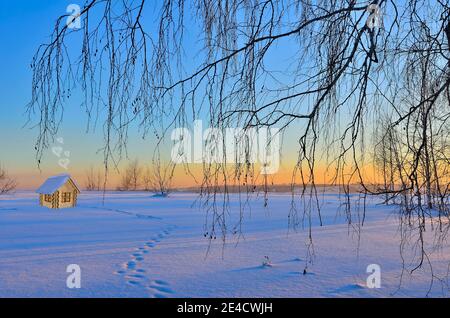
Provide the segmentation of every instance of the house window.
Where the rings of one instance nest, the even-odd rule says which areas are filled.
[[[65,203],[71,202],[71,194],[70,192],[66,192],[62,194],[62,202]]]
[[[45,196],[44,194],[44,198],[45,202],[52,202],[52,195],[50,195],[46,194]]]

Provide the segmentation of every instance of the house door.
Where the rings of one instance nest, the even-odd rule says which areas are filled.
[[[53,194],[52,203],[52,208],[57,209],[59,208],[59,191],[57,191]]]

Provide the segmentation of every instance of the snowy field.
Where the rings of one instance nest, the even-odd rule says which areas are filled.
[[[209,241],[204,238],[205,213],[191,206],[196,194],[175,193],[168,198],[153,198],[147,193],[107,193],[103,206],[101,194],[84,192],[79,198],[78,208],[56,211],[39,207],[37,195],[30,192],[18,192],[0,199],[0,297],[7,297],[392,297],[424,297],[430,287],[431,274],[428,266],[411,274],[407,270],[402,275],[402,260],[399,253],[400,245],[397,219],[393,208],[368,202],[366,220],[360,236],[346,224],[337,194],[321,194],[324,227],[317,226],[317,219],[313,219],[314,263],[309,265],[307,273],[303,274],[307,252],[307,229],[288,232],[289,195],[272,194],[267,208],[263,208],[262,198],[251,201],[252,211],[244,217],[243,236],[238,239],[230,235],[225,247],[219,238],[211,245],[208,253]],[[435,277],[446,277],[449,254],[448,245],[429,254]],[[77,263],[82,269],[81,289],[66,288],[66,266]],[[369,264],[378,264],[381,268],[381,289],[366,288],[366,269]],[[430,296],[448,297],[448,286],[435,278]],[[262,266],[265,256],[269,257],[272,266]],[[231,218],[237,218],[237,210],[231,212]]]

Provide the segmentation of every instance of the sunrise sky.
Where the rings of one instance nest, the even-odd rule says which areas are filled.
[[[100,150],[103,144],[103,133],[101,124],[93,131],[86,133],[87,115],[80,109],[77,100],[67,104],[63,122],[59,134],[63,143],[55,141],[55,146],[61,147],[64,155],[68,156],[70,161],[67,171],[58,164],[59,159],[49,148],[44,155],[40,169],[38,169],[34,145],[38,131],[28,124],[25,108],[30,99],[32,73],[30,67],[32,57],[38,46],[48,39],[56,18],[65,13],[66,7],[75,1],[34,0],[30,1],[2,1],[0,13],[0,36],[2,40],[2,48],[0,52],[0,67],[1,71],[0,82],[0,163],[14,177],[18,180],[19,188],[32,189],[39,185],[49,176],[69,171],[83,186],[86,172],[91,166],[101,169],[103,161],[103,154]],[[283,139],[283,146],[280,172],[272,178],[275,183],[288,183],[291,179],[291,172],[296,159],[297,139],[295,135],[295,127]],[[128,146],[129,159],[138,159],[142,165],[150,163],[154,149],[152,138],[142,139],[142,133],[135,127],[131,127]],[[174,186],[193,186],[192,178],[180,170],[175,175]],[[325,172],[325,164],[318,167],[319,176],[318,183],[326,183],[330,177]],[[114,187],[118,179],[117,173],[111,172],[111,187]],[[199,173],[201,165],[191,167],[195,173]],[[120,168],[128,163],[125,157],[121,162]],[[366,171],[370,175],[373,171],[369,166]]]

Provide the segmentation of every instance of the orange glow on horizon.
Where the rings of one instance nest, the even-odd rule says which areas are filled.
[[[43,169],[41,173],[35,170],[33,171],[10,171],[10,176],[17,180],[18,185],[18,189],[31,190],[35,189],[46,180],[49,176],[65,173],[70,173],[81,188],[85,188],[88,168],[80,168],[76,169],[69,169],[69,171],[48,169]],[[188,166],[189,172],[182,166],[176,166],[171,184],[171,188],[188,188],[197,187],[201,185],[203,178],[203,166],[200,164],[193,164]],[[315,175],[314,182],[318,185],[343,184],[348,182],[354,184],[359,183],[359,176],[356,174],[350,179],[351,168],[346,169],[344,176],[340,173],[338,180],[334,180],[335,169],[322,164],[315,168]],[[288,164],[284,163],[280,168],[277,174],[267,175],[267,181],[268,185],[288,185],[292,183],[293,179],[294,163]],[[380,183],[382,179],[377,174],[373,165],[366,165],[360,169],[365,182],[369,184]],[[118,172],[109,170],[107,188],[114,191],[120,183],[121,176]],[[255,165],[254,169],[255,173],[254,181],[256,185],[264,183],[264,175],[259,174],[259,167]],[[237,185],[233,175],[233,166],[230,165],[227,176],[229,185]],[[298,172],[295,180],[296,184],[301,184],[301,180],[300,173]],[[308,181],[309,173],[305,170],[303,171],[305,180]],[[223,181],[218,181],[217,185],[222,185]],[[100,170],[104,173],[103,168],[98,168]],[[125,168],[121,167],[121,171]]]

